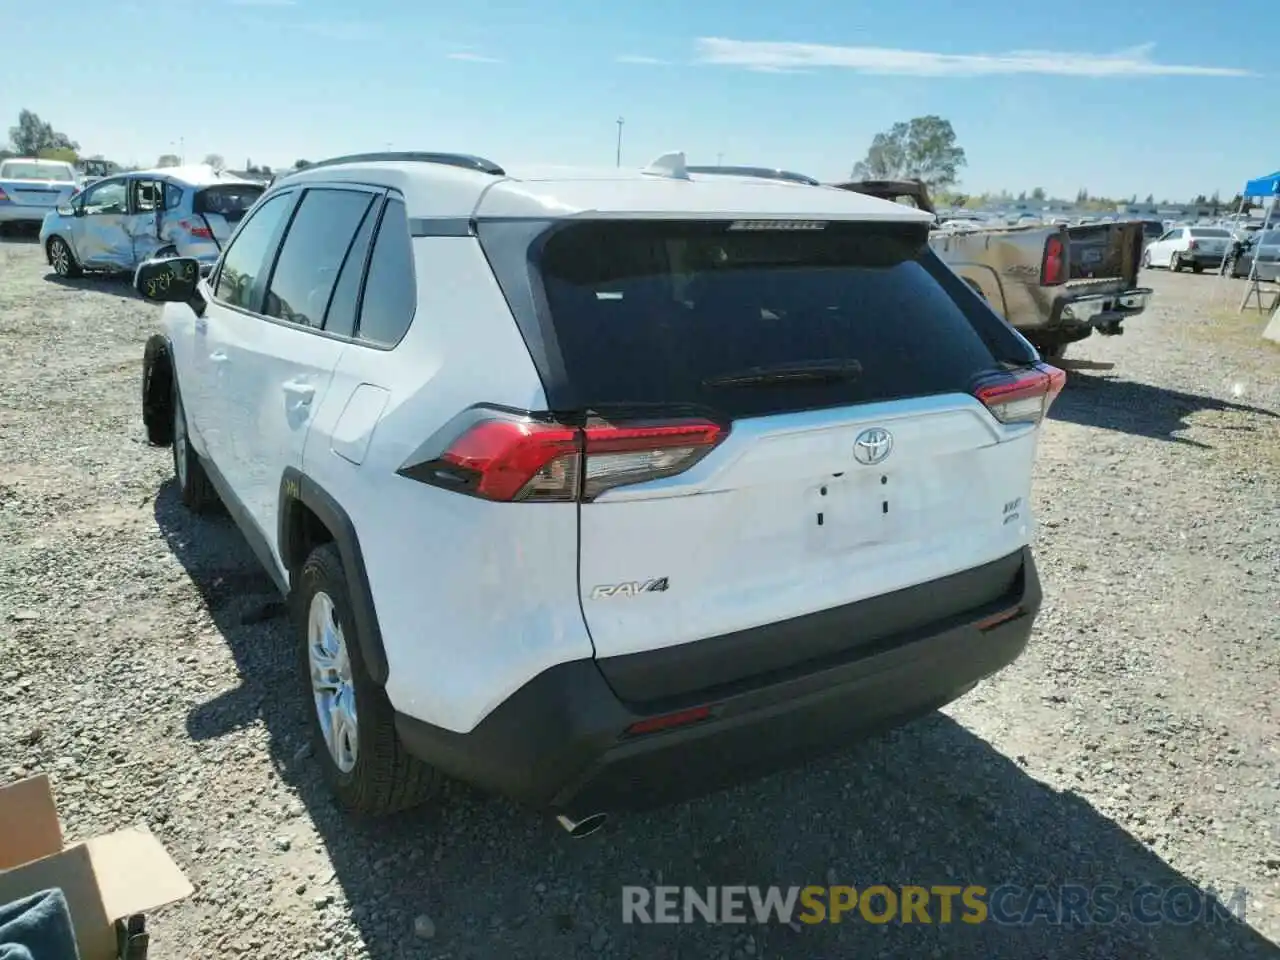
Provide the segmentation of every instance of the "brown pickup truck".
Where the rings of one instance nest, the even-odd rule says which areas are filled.
[[[1144,243],[1141,221],[1066,226],[982,227],[953,232],[935,230],[930,241],[938,255],[976,290],[1048,359],[1060,358],[1068,344],[1085,339],[1095,332],[1107,336],[1123,334],[1122,322],[1144,311],[1152,290],[1136,285]],[[915,206],[930,213],[935,212],[925,185],[918,181],[853,181],[834,185],[840,188]]]

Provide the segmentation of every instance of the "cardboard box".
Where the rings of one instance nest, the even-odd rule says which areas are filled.
[[[119,960],[123,930],[132,919],[163,905],[184,899],[192,893],[193,887],[156,838],[144,828],[130,828],[64,846],[60,822],[48,777],[43,774],[0,788],[0,904],[46,889],[61,888],[67,901],[82,960]],[[145,934],[140,944],[145,950]]]

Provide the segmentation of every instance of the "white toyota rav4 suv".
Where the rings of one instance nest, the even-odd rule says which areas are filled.
[[[426,798],[443,773],[556,813],[572,833],[593,830],[609,811],[665,802],[777,768],[940,707],[1012,661],[1026,646],[1041,596],[1031,552],[1030,480],[1041,421],[1065,380],[930,251],[927,214],[847,191],[780,180],[689,172],[675,153],[641,171],[560,169],[516,175],[480,158],[446,154],[370,154],[327,161],[276,182],[245,217],[207,279],[191,259],[152,260],[134,278],[144,297],[166,302],[162,330],[146,343],[142,404],[150,442],[171,447],[183,501],[196,510],[221,501],[295,609],[299,674],[313,708],[318,760],[341,801],[361,811],[390,812]]]

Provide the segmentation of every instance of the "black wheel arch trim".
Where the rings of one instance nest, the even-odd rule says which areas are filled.
[[[143,420],[149,442],[157,446],[169,446],[172,442],[172,396],[175,378],[172,342],[166,334],[156,332],[148,338],[144,347],[141,395]]]
[[[328,529],[338,550],[347,578],[347,586],[359,643],[368,673],[379,686],[385,685],[389,670],[366,567],[355,527],[344,509],[322,486],[296,468],[287,467],[281,477],[278,541],[279,553],[291,579],[305,561],[297,534],[300,521],[299,506],[309,509]]]

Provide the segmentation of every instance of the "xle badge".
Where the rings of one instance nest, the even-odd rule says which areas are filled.
[[[595,586],[590,593],[590,599],[595,600],[617,598],[633,598],[648,593],[665,592],[669,586],[667,577],[663,577],[641,582],[635,581]]]

